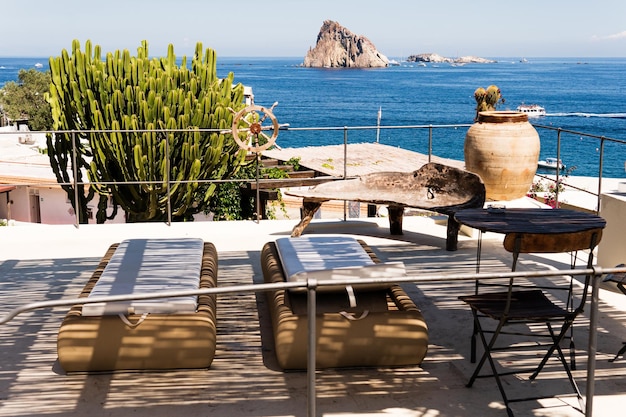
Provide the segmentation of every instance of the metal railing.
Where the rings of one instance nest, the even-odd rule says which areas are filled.
[[[487,274],[459,274],[452,276],[442,274],[413,276],[392,279],[377,279],[318,281],[310,279],[304,282],[240,285],[190,291],[164,292],[150,294],[71,299],[64,299],[27,304],[13,309],[0,318],[0,324],[6,323],[18,315],[30,310],[100,302],[148,299],[207,294],[223,294],[247,292],[262,292],[294,288],[306,288],[309,297],[308,308],[308,348],[309,355],[307,363],[308,387],[308,399],[307,408],[309,416],[316,416],[315,353],[315,330],[316,305],[315,300],[318,289],[327,285],[356,285],[386,282],[402,283],[411,282],[416,284],[437,282],[466,281],[512,277],[521,277],[532,278],[559,275],[582,275],[589,274],[593,275],[590,314],[588,369],[587,370],[586,415],[592,417],[593,407],[596,345],[598,312],[598,291],[600,278],[606,273],[626,273],[626,268],[596,268],[590,269],[542,271]],[[285,130],[294,132],[313,131],[339,131],[343,133],[344,156],[343,176],[337,177],[329,177],[329,179],[346,178],[349,161],[347,150],[351,132],[365,130],[428,129],[427,149],[428,161],[433,157],[434,132],[443,129],[466,127],[470,125],[415,125],[413,126],[374,126],[317,128],[286,128]],[[599,140],[598,190],[595,194],[599,201],[602,190],[602,178],[605,143],[610,141],[624,145],[626,141],[622,140],[545,126],[535,125],[537,129],[546,129],[557,133],[557,158],[560,158],[561,134],[568,133],[578,136],[583,136]],[[71,182],[62,184],[55,182],[47,183],[39,181],[30,185],[68,185],[75,187],[91,185],[85,182],[79,182],[76,174]],[[255,179],[223,180],[203,179],[195,181],[200,183],[247,182],[259,182],[258,173]],[[66,133],[73,136],[96,132],[65,131],[67,132],[29,132],[32,133]],[[168,225],[172,223],[171,205],[167,204]],[[184,183],[189,181],[173,181],[167,177],[168,188],[175,183]],[[127,184],[152,184],[156,181],[140,181]],[[563,182],[557,169],[556,182],[568,186]],[[119,183],[100,182],[100,185],[119,185]],[[77,152],[74,148],[73,160],[76,167]],[[162,133],[175,133],[177,130],[163,130]],[[19,186],[29,185],[22,182],[18,184],[4,184]],[[78,196],[76,192],[74,201],[78,203]],[[201,130],[208,133],[217,131],[211,130]],[[100,133],[112,133],[113,131],[100,131]],[[265,180],[270,186],[273,180]],[[76,227],[80,226],[77,215]],[[0,132],[14,134],[19,132]],[[115,131],[122,133],[130,131]],[[131,131],[136,134],[141,131]]]
[[[338,176],[328,176],[327,180],[343,179],[347,178],[347,167],[350,163],[347,146],[350,142],[351,134],[361,131],[376,131],[376,142],[381,130],[427,130],[428,134],[425,145],[429,163],[434,155],[433,146],[436,142],[434,132],[449,129],[468,128],[470,124],[449,124],[434,125],[380,126],[358,126],[298,128],[284,125],[279,130],[289,132],[342,132],[342,143],[344,147],[344,164],[342,174]],[[557,169],[555,179],[543,176],[547,180],[556,183],[555,192],[555,199],[558,207],[561,186],[587,193],[596,197],[597,201],[596,212],[599,212],[602,187],[605,143],[610,142],[626,146],[626,140],[613,138],[548,126],[533,124],[539,131],[544,130],[556,133],[556,155],[560,160],[563,133],[598,140],[599,155],[597,176],[598,180],[597,192],[582,189],[567,183],[563,174]],[[259,170],[253,179],[229,179],[219,180],[207,178],[190,181],[165,178],[159,181],[126,181],[122,183],[127,185],[148,184],[160,184],[165,182],[168,191],[166,197],[167,205],[166,209],[167,225],[172,223],[172,210],[169,195],[169,191],[173,184],[180,184],[192,182],[202,184],[234,182],[243,183],[256,183],[257,199],[256,220],[260,220],[262,214],[259,209]],[[28,131],[0,132],[0,138],[5,134],[67,134],[71,136],[73,145],[72,156],[72,166],[77,166],[78,151],[75,146],[77,137],[83,137],[89,134],[128,133],[138,134],[148,132],[155,132],[148,130],[96,130],[82,131],[73,130],[69,131]],[[93,184],[106,186],[111,185],[119,186],[121,182],[92,182],[78,181],[77,172],[72,172],[72,182],[53,182],[39,181],[31,183],[24,181],[14,184],[3,182],[0,173],[0,182],[7,186],[71,186],[75,190],[73,198],[74,207],[78,207],[79,198],[78,193],[79,187],[89,186]],[[189,133],[190,129],[164,129],[156,131],[162,135],[181,133]],[[270,189],[273,182],[284,184],[289,182],[289,178],[279,180],[263,179],[263,184]],[[196,129],[195,132],[206,133],[224,133],[224,130],[204,129]],[[76,215],[75,226],[80,227],[79,215]],[[165,140],[166,148],[170,141]],[[295,185],[299,180],[293,179]]]
[[[585,137],[598,140],[599,144],[598,149],[599,149],[598,166],[597,176],[598,180],[598,190],[596,194],[569,184],[561,180],[561,172],[558,168],[556,171],[556,178],[554,181],[557,185],[555,188],[555,200],[558,207],[560,190],[559,184],[579,191],[588,193],[596,196],[597,201],[596,212],[599,212],[600,208],[600,200],[602,192],[602,186],[604,159],[605,146],[608,141],[617,144],[626,145],[626,140],[624,140],[569,130],[551,126],[539,125],[533,125],[539,129],[545,129],[551,131],[556,131],[557,136],[556,153],[557,162],[561,160],[561,152],[562,134],[565,133],[577,136],[578,137]],[[625,171],[626,169],[626,160],[625,162]]]

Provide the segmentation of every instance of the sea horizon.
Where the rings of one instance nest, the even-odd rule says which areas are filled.
[[[217,55],[218,76],[223,77],[233,71],[236,82],[252,87],[256,104],[269,107],[278,102],[273,111],[279,122],[294,128],[312,128],[376,126],[381,112],[380,126],[464,125],[473,123],[475,114],[474,89],[492,84],[499,86],[505,101],[497,110],[514,110],[519,104],[538,104],[546,108],[547,116],[530,121],[534,124],[613,139],[626,142],[626,77],[626,57],[494,57],[497,63],[469,64],[455,67],[445,63],[429,63],[424,67],[403,60],[399,66],[362,69],[338,69],[306,68],[301,66],[304,57],[221,57]],[[604,154],[603,177],[618,178],[625,177],[626,146],[620,143],[606,142],[603,150],[598,139],[563,133],[561,140],[561,160],[572,169],[571,175],[597,177],[600,152]],[[422,153],[428,153],[428,129],[380,130],[349,131],[348,143],[377,141]],[[342,130],[298,132],[282,130],[277,142],[281,147],[300,147],[344,143]],[[463,145],[465,130],[452,128],[434,130],[432,153],[441,157],[463,161]],[[16,80],[19,69],[28,69],[39,63],[42,70],[47,69],[47,57],[0,58],[0,87],[7,81]],[[541,128],[541,159],[556,156],[557,132]]]
[[[526,55],[525,58],[542,59],[576,59],[580,58],[593,59],[626,59],[626,56],[592,56],[578,55],[574,56],[542,55]],[[273,58],[283,59],[304,58],[306,52],[301,55],[222,55],[216,50],[218,57],[229,58],[245,58],[254,59],[258,58],[267,59],[275,59]],[[520,58],[523,56],[517,55],[508,55],[488,56],[478,55],[469,53],[467,54],[456,54],[453,56],[474,56],[491,59],[509,59]],[[57,55],[32,55],[0,55],[0,59],[7,58],[16,58],[20,59],[25,58],[30,59],[54,56]],[[382,53],[388,58],[406,57],[416,55],[435,54],[443,56],[448,55],[436,52],[413,52],[401,56],[397,55],[389,55]],[[125,48],[134,53],[136,47],[131,48]],[[184,54],[178,53],[174,44],[176,55],[184,56]],[[71,51],[71,45],[69,45],[65,50]],[[110,51],[103,51],[104,54]],[[205,46],[205,48],[210,48],[210,46]]]

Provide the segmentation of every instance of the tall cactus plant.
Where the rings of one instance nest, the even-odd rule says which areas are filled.
[[[74,174],[81,181],[85,170],[92,185],[87,189],[80,187],[77,191],[70,185],[63,185],[71,201],[78,193],[79,207],[75,207],[81,222],[86,222],[87,203],[98,194],[100,198],[97,217],[99,224],[114,215],[106,212],[105,202],[109,195],[125,210],[128,221],[165,220],[169,204],[173,220],[189,220],[193,214],[202,212],[208,204],[216,185],[202,185],[199,180],[222,179],[234,173],[245,160],[245,153],[238,146],[229,133],[235,111],[243,107],[243,85],[233,86],[233,72],[223,79],[217,77],[215,52],[211,49],[204,50],[199,42],[189,68],[185,56],[179,66],[171,44],[165,58],[149,58],[147,42],[143,41],[134,57],[127,50],[108,53],[102,60],[100,47],[87,41],[83,52],[78,41],[73,41],[71,55],[64,49],[61,56],[49,58],[52,78],[48,100],[51,105],[55,131],[64,131],[48,137],[48,153],[59,182],[70,183]],[[76,163],[71,162],[74,148],[77,153]],[[200,129],[217,129],[206,133]]]

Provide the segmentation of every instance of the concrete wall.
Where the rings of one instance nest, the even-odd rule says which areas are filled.
[[[57,187],[53,188],[39,188],[39,197],[41,217],[41,223],[46,224],[73,224],[75,220],[74,210],[67,200],[66,192]]]
[[[609,193],[603,193],[601,197],[601,208],[600,215],[608,222],[604,230],[602,239],[598,247],[598,253],[597,264],[602,267],[614,267],[622,263],[626,264],[626,193],[614,192]]]
[[[9,214],[10,210],[9,205],[10,205],[9,201],[11,200],[11,192],[7,192],[9,193],[0,193],[0,219],[7,219],[10,217]]]
[[[0,198],[0,218],[5,218],[14,220],[20,222],[29,222],[33,223],[38,222],[36,216],[36,209],[33,208],[38,200],[40,221],[43,224],[74,224],[76,221],[74,210],[68,199],[65,191],[59,187],[45,187],[19,186],[8,194],[11,202],[10,213],[4,192]],[[124,212],[120,209],[115,219],[106,221],[108,223],[125,223]],[[94,224],[96,223],[95,215],[97,210],[97,201],[93,201],[89,206],[92,210],[94,217],[88,221]],[[111,207],[107,212],[111,213]]]
[[[9,216],[7,207],[7,213],[1,217],[5,218],[10,218],[17,221],[24,222],[31,222],[30,213],[28,191],[28,187],[24,186],[18,186],[16,189],[10,192],[10,199],[13,203],[11,204],[10,211],[10,216]],[[5,207],[7,205],[3,204]]]

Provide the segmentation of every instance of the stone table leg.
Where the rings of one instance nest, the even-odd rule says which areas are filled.
[[[292,229],[291,237],[299,237],[303,233],[304,229],[308,226],[316,212],[321,206],[323,201],[317,201],[303,200],[303,205],[302,220]]]
[[[404,206],[395,206],[390,205],[388,208],[390,227],[390,235],[403,235],[402,225],[404,209]]]
[[[458,234],[460,229],[460,225],[454,218],[452,214],[448,215],[447,227],[446,250],[451,251],[456,251],[458,243]]]

